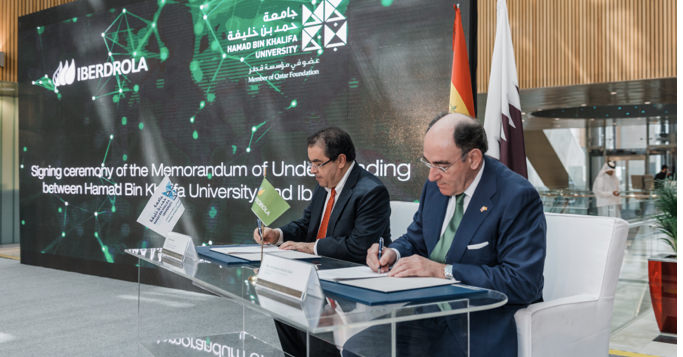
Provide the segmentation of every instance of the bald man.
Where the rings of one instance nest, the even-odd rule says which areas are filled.
[[[420,276],[453,279],[466,284],[500,291],[507,295],[509,303],[496,309],[470,314],[469,347],[471,356],[517,356],[517,339],[514,314],[517,310],[542,299],[543,275],[546,241],[546,223],[539,194],[529,182],[494,159],[484,155],[487,149],[486,133],[478,121],[460,114],[448,114],[436,118],[430,125],[424,139],[422,161],[429,170],[428,181],[424,186],[418,211],[406,233],[385,249],[379,262],[377,244],[370,247],[366,259],[368,266],[376,271],[389,272],[389,276],[400,277]],[[446,355],[450,356],[467,355],[466,322],[461,315],[455,317],[421,320],[399,324],[397,332],[397,351],[403,356]],[[379,328],[366,333],[361,333],[349,341],[345,347],[345,355],[352,356],[356,353],[367,356],[382,355],[386,350],[379,349],[370,339],[378,340]]]

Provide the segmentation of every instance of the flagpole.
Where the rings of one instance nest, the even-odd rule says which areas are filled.
[[[259,219],[261,218],[257,218],[257,221],[260,239],[261,252],[260,257],[261,255],[261,263],[263,259],[263,251],[264,247],[263,236],[263,225],[261,220]],[[264,180],[266,177],[267,168],[265,167],[264,167]]]

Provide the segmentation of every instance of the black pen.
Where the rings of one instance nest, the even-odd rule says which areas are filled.
[[[263,248],[264,244],[263,239],[263,230],[262,223],[260,219],[257,219],[257,223],[259,235],[260,236],[261,256],[261,262],[263,259]]]
[[[378,258],[378,266],[379,264],[378,272],[380,271],[382,266],[381,265],[379,262],[381,259],[383,247],[383,237],[380,237],[379,240]]]

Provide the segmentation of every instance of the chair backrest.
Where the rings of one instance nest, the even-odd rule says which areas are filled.
[[[417,212],[419,203],[415,202],[395,201],[390,201],[391,210],[390,223],[391,237],[393,241],[403,235],[407,230],[408,226],[412,223],[414,214]]]
[[[578,215],[546,213],[547,231],[547,248],[544,272],[544,282],[543,299],[548,301],[579,294],[584,294],[601,298],[612,298],[615,292],[622,261],[624,256],[626,239],[628,232],[628,225],[626,221],[618,218]]]

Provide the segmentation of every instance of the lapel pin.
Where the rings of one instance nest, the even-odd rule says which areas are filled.
[[[480,212],[482,212],[482,213],[488,210],[487,206],[483,206],[480,208]]]

